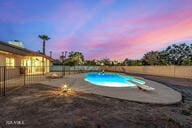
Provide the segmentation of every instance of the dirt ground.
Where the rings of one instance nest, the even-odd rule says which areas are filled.
[[[95,95],[93,94],[87,94],[80,92],[75,92],[73,91],[69,93],[64,92],[60,89],[38,84],[19,88],[6,96],[7,97],[0,97],[0,128],[18,128],[22,127],[27,128],[144,128],[142,127],[151,128],[178,128],[182,127],[187,128],[192,128],[192,86],[190,86],[191,82],[190,80],[180,79],[176,80],[171,78],[162,77],[146,76],[146,78],[151,80],[160,81],[182,93],[184,99],[182,103],[174,105],[165,106],[161,105],[146,104],[138,103]]]

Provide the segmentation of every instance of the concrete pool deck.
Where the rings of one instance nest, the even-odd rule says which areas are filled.
[[[136,87],[107,87],[94,85],[85,81],[84,78],[83,74],[77,74],[73,75],[65,76],[64,78],[60,79],[53,79],[48,81],[44,81],[40,83],[43,84],[56,87],[61,87],[66,83],[69,87],[70,88],[76,91],[80,91],[85,93],[89,93],[96,94],[109,97],[122,99],[132,101],[144,103],[163,104],[167,105],[170,104],[174,104],[180,102],[182,99],[182,97],[180,93],[162,84],[152,81],[145,79],[141,77],[134,77],[136,78],[145,81],[147,85],[152,87],[156,89],[153,91],[142,91],[140,90]]]

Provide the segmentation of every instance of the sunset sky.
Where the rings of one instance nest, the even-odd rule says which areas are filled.
[[[26,48],[37,51],[42,49],[42,45],[41,41],[38,37],[39,34],[47,34],[51,39],[47,42],[46,49],[48,55],[49,51],[53,51],[53,57],[58,58],[62,51],[79,51],[83,53],[86,59],[96,59],[109,58],[113,60],[121,60],[125,58],[138,59],[142,57],[144,53],[153,50],[160,50],[171,44],[186,41],[192,41],[192,0],[100,0],[25,0],[0,0],[0,41],[20,40],[24,42]]]

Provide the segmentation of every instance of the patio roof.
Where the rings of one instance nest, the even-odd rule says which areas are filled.
[[[50,60],[51,61],[55,60],[54,59],[41,53],[37,52],[24,48],[18,47],[14,45],[6,43],[7,42],[0,41],[0,50],[3,51],[18,55],[23,56],[39,56],[44,57]]]

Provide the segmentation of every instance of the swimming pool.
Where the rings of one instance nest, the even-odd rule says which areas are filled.
[[[95,72],[91,72],[93,73],[89,73],[85,74],[85,76],[84,80],[92,84],[100,86],[115,87],[131,87],[136,86],[137,83],[143,85],[145,84],[145,82],[141,80],[137,79],[133,77],[121,75],[116,73],[105,73]]]

